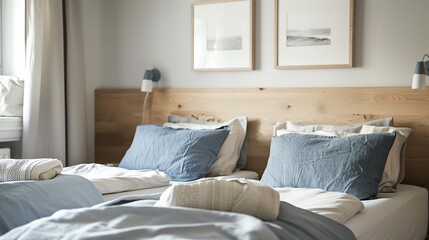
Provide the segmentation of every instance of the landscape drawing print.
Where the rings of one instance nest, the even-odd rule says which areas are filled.
[[[312,13],[290,14],[287,15],[286,32],[286,47],[292,47],[315,46],[326,46],[331,45],[331,28],[326,20],[328,19],[327,13],[323,12],[319,12],[317,13]]]
[[[330,45],[331,43],[330,35],[331,35],[331,28],[311,28],[309,29],[290,29],[286,31],[287,35],[287,39],[286,43],[287,47],[309,46],[313,46]]]
[[[228,37],[220,38],[208,39],[207,42],[207,51],[217,51],[236,50],[242,50],[243,46],[243,40],[242,36],[237,36],[233,37]]]

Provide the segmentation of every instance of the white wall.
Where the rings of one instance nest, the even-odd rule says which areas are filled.
[[[98,88],[138,88],[145,69],[154,66],[160,69],[162,76],[159,86],[164,87],[180,88],[235,87],[333,87],[372,86],[410,86],[415,63],[429,50],[429,33],[427,29],[429,0],[356,0],[355,41],[355,68],[346,69],[274,70],[274,0],[256,0],[256,70],[244,72],[191,72],[191,1],[174,0],[82,0],[84,5],[84,40],[86,55],[85,61],[86,65],[85,75],[87,82],[88,104],[93,107],[93,89]],[[88,119],[90,141],[93,145],[93,118]],[[88,116],[93,116],[93,110],[90,108]]]
[[[1,50],[2,75],[11,75],[23,78],[25,74],[25,0],[2,0],[1,28],[2,34],[1,46],[2,52]]]
[[[355,69],[291,70],[274,70],[274,0],[256,0],[256,70],[247,72],[191,72],[191,47],[190,16],[191,12],[190,1],[164,0],[102,0],[104,20],[102,30],[104,31],[102,40],[104,43],[102,63],[103,72],[102,87],[138,87],[144,69],[154,65],[162,71],[161,86],[170,87],[327,87],[350,86],[406,86],[410,85],[415,62],[421,58],[425,52],[429,52],[429,31],[426,31],[429,20],[429,0],[356,0]]]

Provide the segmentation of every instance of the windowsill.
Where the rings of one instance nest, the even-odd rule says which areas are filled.
[[[21,117],[0,117],[0,142],[5,142],[20,141],[22,138],[22,126],[23,126]]]

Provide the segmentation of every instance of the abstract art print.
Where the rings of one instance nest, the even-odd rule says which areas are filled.
[[[276,18],[276,36],[275,34],[276,49],[275,68],[280,69],[321,68],[352,67],[353,51],[353,12],[354,0],[302,0],[298,1],[290,0],[276,0],[275,12]]]
[[[192,4],[192,69],[195,71],[221,71],[252,70],[254,67],[254,58],[253,54],[254,50],[253,44],[254,24],[253,16],[254,6],[254,0],[207,0],[194,2]]]

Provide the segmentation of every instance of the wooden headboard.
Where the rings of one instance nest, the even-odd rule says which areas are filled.
[[[315,88],[235,89],[156,89],[150,97],[148,103],[145,123],[164,123],[168,114],[175,114],[190,117],[203,115],[223,120],[244,115],[249,118],[248,131],[248,141],[249,145],[247,169],[252,170],[262,174],[267,162],[273,126],[277,121],[294,120],[315,123],[338,124],[350,124],[389,116],[394,117],[394,125],[410,127],[413,131],[409,138],[406,153],[406,170],[405,183],[421,186],[429,188],[429,90],[417,91],[407,87],[396,87],[384,88],[373,87],[369,88]],[[100,89],[95,91],[95,161],[99,163],[118,163],[130,145],[133,137],[136,126],[142,122],[142,110],[144,94],[137,89]]]

